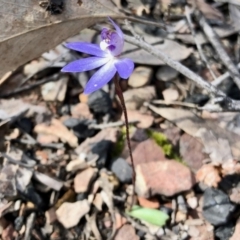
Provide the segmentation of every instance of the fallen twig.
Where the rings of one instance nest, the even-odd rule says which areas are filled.
[[[185,13],[188,23],[190,29],[195,42],[197,48],[200,56],[202,60],[205,64],[206,66],[209,70],[214,80],[215,78],[216,80],[216,77],[209,64],[208,63],[208,62],[203,52],[202,47],[197,38],[196,35],[195,29],[194,29],[192,21],[191,16],[190,10],[188,6],[185,6]]]
[[[89,128],[94,129],[103,129],[107,128],[116,127],[124,126],[125,124],[125,122],[121,121],[116,121],[118,122],[114,122],[99,124],[93,124],[89,126]],[[134,124],[139,123],[139,121],[129,121],[129,124]]]
[[[230,73],[228,71],[226,72],[217,78],[215,80],[211,82],[212,85],[217,86],[219,85],[225,80],[229,77],[230,77]],[[237,66],[239,70],[240,67],[240,63],[239,62]]]
[[[173,101],[157,100],[153,100],[152,103],[157,104],[168,105],[166,106],[171,105],[176,105],[190,108],[194,108],[198,109],[198,106],[196,104],[184,102],[177,101]]]
[[[59,78],[59,74],[55,74],[53,75],[42,80],[41,80],[29,85],[16,89],[11,92],[7,93],[4,94],[4,93],[0,95],[0,98],[5,98],[13,96],[13,95],[21,93],[27,91],[31,90],[39,86],[48,82],[55,81],[57,81],[61,78]]]
[[[199,12],[198,15],[197,13],[199,19],[199,23],[203,30],[205,34],[214,48],[217,53],[218,53],[219,57],[222,61],[225,66],[228,70],[231,76],[238,87],[240,90],[240,76],[239,72],[237,68],[231,59],[222,45],[222,44],[218,36],[215,32],[207,22],[204,16]]]

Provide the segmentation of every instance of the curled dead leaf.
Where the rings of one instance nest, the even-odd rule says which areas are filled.
[[[211,165],[203,165],[198,171],[196,174],[196,178],[198,182],[202,182],[208,186],[211,187],[217,187],[219,182],[221,181],[220,173],[218,169],[215,167]]]

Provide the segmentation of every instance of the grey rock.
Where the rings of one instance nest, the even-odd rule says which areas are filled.
[[[170,81],[176,79],[179,74],[176,70],[166,65],[167,66],[163,66],[159,68],[156,74],[156,78],[159,80],[164,81]]]
[[[66,119],[63,124],[67,127],[73,130],[74,134],[79,138],[85,138],[93,136],[95,132],[95,130],[88,127],[92,124],[96,124],[96,121],[94,120],[82,119],[72,118],[68,118],[70,119]]]
[[[90,94],[88,98],[88,102],[87,102],[90,109],[96,114],[104,114],[111,113],[112,109],[112,102],[110,97],[109,94],[102,90],[98,90]]]
[[[221,190],[212,188],[207,188],[203,195],[203,215],[205,219],[213,225],[216,226],[222,225],[228,222],[236,206],[235,204],[231,203],[229,198],[228,195]]]
[[[219,227],[215,230],[215,235],[219,240],[223,240],[230,239],[233,234],[234,230],[234,226],[236,226],[232,223],[234,222],[231,222],[227,224]]]
[[[113,162],[111,166],[111,170],[118,178],[122,183],[127,183],[131,182],[132,178],[133,171],[131,166],[128,164],[126,160],[122,158],[118,158]]]

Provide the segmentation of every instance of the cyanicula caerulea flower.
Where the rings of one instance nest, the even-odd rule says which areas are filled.
[[[130,76],[134,68],[134,63],[129,59],[121,59],[119,58],[124,46],[124,38],[123,33],[117,24],[113,20],[109,18],[111,22],[115,29],[115,31],[105,28],[102,29],[101,34],[101,40],[100,45],[84,42],[77,42],[67,43],[66,46],[67,48],[88,54],[93,56],[74,61],[65,66],[61,71],[64,72],[82,72],[91,70],[100,67],[90,79],[86,85],[84,91],[85,94],[89,94],[101,88],[106,84],[113,78],[117,72],[121,78],[126,79]]]

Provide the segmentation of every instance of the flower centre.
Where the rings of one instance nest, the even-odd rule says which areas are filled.
[[[104,28],[103,30],[102,28],[101,36],[102,40],[100,43],[100,48],[105,51],[108,50],[110,54],[114,56],[117,56],[122,53],[121,52],[123,47],[123,40],[118,34],[116,31],[113,31],[106,28]]]

